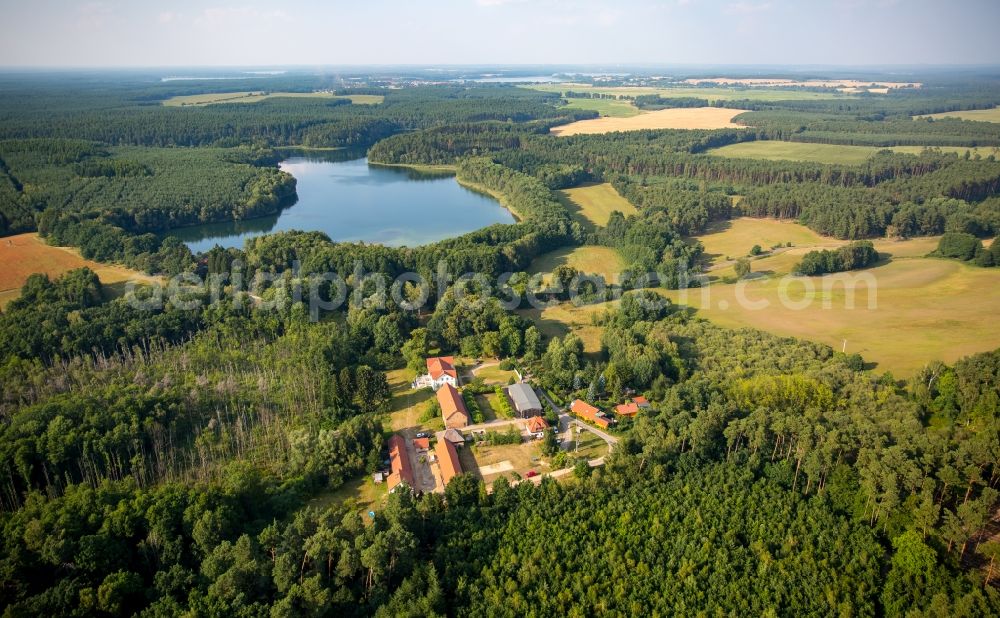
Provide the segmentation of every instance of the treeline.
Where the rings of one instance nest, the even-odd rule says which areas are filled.
[[[963,232],[950,232],[943,235],[934,254],[942,257],[951,258],[974,263],[978,266],[988,267],[1000,266],[1000,242],[996,237],[988,248],[984,246],[981,239],[971,234]]]
[[[707,99],[694,97],[664,97],[660,95],[639,95],[634,98],[634,103],[636,107],[642,110],[657,110],[677,108],[687,108],[706,107],[710,105]]]
[[[879,255],[870,241],[855,241],[834,250],[817,250],[806,253],[801,260],[793,269],[795,273],[808,276],[815,276],[864,268],[873,264],[878,260]]]

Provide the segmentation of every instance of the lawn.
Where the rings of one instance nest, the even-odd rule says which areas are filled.
[[[365,522],[371,521],[367,513],[378,509],[388,494],[387,485],[384,483],[376,484],[368,473],[354,479],[349,480],[342,486],[334,490],[327,490],[321,492],[307,503],[307,506],[323,510],[332,506],[346,503],[362,515]]]
[[[588,227],[597,226],[605,226],[608,222],[613,211],[620,211],[626,216],[637,214],[637,209],[630,202],[620,195],[610,183],[587,183],[574,188],[557,191],[561,201],[570,211],[572,217]]]
[[[244,91],[240,92],[218,93],[175,96],[163,101],[163,105],[174,107],[202,106],[225,103],[253,103],[272,98],[337,98],[350,99],[353,104],[380,104],[385,98],[381,95],[334,95],[328,92],[278,92]]]
[[[631,101],[625,100],[607,99],[569,98],[564,109],[576,109],[597,111],[601,116],[608,117],[631,117],[639,114],[640,110],[633,105]]]
[[[511,370],[503,370],[497,365],[490,365],[479,370],[475,373],[475,377],[482,378],[486,384],[501,385],[506,385],[511,378],[516,378],[515,373]]]
[[[577,448],[575,448],[569,452],[575,457],[591,460],[607,455],[608,451],[607,443],[601,438],[593,433],[585,429],[578,433],[574,430],[579,443]]]
[[[25,233],[0,239],[0,262],[3,266],[0,270],[0,308],[19,296],[21,288],[30,274],[43,272],[53,279],[70,270],[83,267],[88,267],[95,272],[102,283],[108,286],[108,291],[113,295],[119,295],[124,292],[124,282],[134,280],[149,283],[160,281],[159,278],[118,266],[100,263],[82,258],[76,248],[49,246],[35,233]]]
[[[771,160],[783,160],[806,161],[829,164],[857,165],[865,162],[882,148],[862,146],[823,144],[766,140],[757,140],[729,145],[709,150],[708,154],[733,158],[745,158]],[[964,154],[967,150],[973,155],[979,154],[984,157],[995,154],[998,149],[990,147],[936,147],[935,150]],[[927,147],[919,146],[897,146],[889,149],[896,152],[919,155]]]
[[[425,408],[427,401],[435,394],[429,389],[414,390],[409,387],[413,377],[413,372],[405,368],[386,372],[392,393],[389,425],[392,431],[412,430],[413,434],[421,429],[435,430],[443,428],[443,422],[439,417],[426,423],[421,423],[419,419]]]
[[[544,254],[533,260],[527,271],[532,274],[543,273],[543,281],[548,282],[551,273],[560,266],[570,266],[584,273],[602,275],[607,283],[615,282],[624,265],[616,249],[608,247],[591,245],[561,249]]]
[[[555,135],[566,136],[652,129],[718,129],[743,127],[732,122],[733,118],[747,110],[710,107],[701,107],[697,108],[678,108],[644,112],[634,116],[623,118],[604,117],[595,119],[582,120],[564,125],[553,127],[550,132]]]
[[[968,120],[990,122],[1000,122],[1000,106],[991,109],[981,110],[974,110],[947,112],[928,115],[922,117],[937,118],[959,118],[964,120]]]
[[[785,90],[773,88],[692,87],[610,87],[602,86],[596,87],[586,84],[562,83],[564,84],[539,84],[522,87],[543,91],[562,93],[569,91],[634,96],[655,94],[665,97],[692,97],[705,98],[711,103],[715,101],[747,100],[760,101],[777,101],[782,100],[795,101],[857,98],[852,95],[830,92],[822,92],[799,90]]]

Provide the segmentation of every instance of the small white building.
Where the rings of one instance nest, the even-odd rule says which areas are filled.
[[[417,389],[429,387],[436,391],[442,386],[447,384],[453,387],[459,387],[458,373],[455,367],[454,358],[453,356],[429,358],[426,361],[428,373],[417,377],[412,384],[412,388]]]

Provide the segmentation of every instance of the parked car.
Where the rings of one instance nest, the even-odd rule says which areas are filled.
[[[425,438],[429,437],[429,434],[425,432],[420,432],[416,434],[416,438]]]
[[[525,477],[527,478],[531,478],[536,476],[539,474],[534,470],[530,470],[526,473]]]

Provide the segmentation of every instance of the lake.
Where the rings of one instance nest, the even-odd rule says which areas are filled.
[[[279,167],[297,178],[297,202],[272,216],[240,221],[203,224],[171,230],[168,234],[183,240],[194,252],[207,251],[216,245],[241,248],[246,239],[274,232],[292,230],[325,232],[333,241],[361,241],[392,246],[416,246],[456,236],[494,224],[515,222],[513,216],[494,199],[461,186],[452,175],[428,174],[404,168],[369,165],[365,158],[338,162],[316,157],[295,156],[282,162]]]

